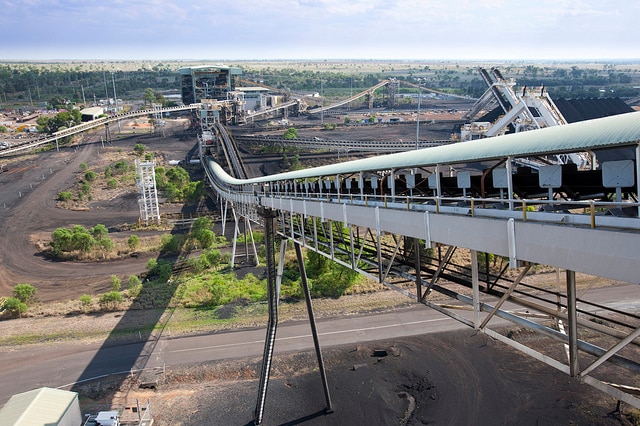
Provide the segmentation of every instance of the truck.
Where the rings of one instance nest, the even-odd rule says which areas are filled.
[[[90,415],[87,419],[83,426],[119,426],[120,422],[119,411],[102,411],[95,415]]]

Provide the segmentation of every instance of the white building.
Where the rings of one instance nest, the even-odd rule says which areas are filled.
[[[78,426],[82,424],[82,420],[77,393],[45,387],[14,395],[9,400],[0,411],[0,425],[5,426]]]

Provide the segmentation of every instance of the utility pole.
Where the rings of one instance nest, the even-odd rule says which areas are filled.
[[[419,132],[420,118],[421,98],[421,88],[419,88],[418,103],[417,113],[416,122],[416,150],[419,149]]]

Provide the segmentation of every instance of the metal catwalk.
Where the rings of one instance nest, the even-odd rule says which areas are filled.
[[[265,216],[275,223],[266,232],[323,255],[377,281],[529,355],[630,405],[640,407],[638,393],[640,314],[632,307],[608,307],[595,300],[588,300],[576,291],[576,272],[634,284],[640,283],[637,264],[640,259],[640,205],[637,198],[640,173],[640,112],[488,139],[385,156],[252,179],[233,179],[212,158],[202,158],[208,178],[224,205],[251,221],[264,224]],[[626,149],[635,159],[601,164],[598,169],[581,171],[549,164],[522,174],[515,170],[532,159],[568,152],[596,152],[600,149]],[[503,326],[494,326],[497,317],[540,334],[557,343],[557,350],[542,353],[513,338]],[[540,264],[556,268],[558,280],[554,288],[538,286],[530,282],[530,272]],[[487,273],[490,256],[504,260],[504,267],[499,272]],[[486,170],[475,176],[465,165],[483,162]],[[274,340],[269,339],[265,348],[265,360],[270,357]],[[269,285],[278,287],[276,272]],[[275,259],[267,267],[275,270]],[[269,334],[275,339],[275,326]]]

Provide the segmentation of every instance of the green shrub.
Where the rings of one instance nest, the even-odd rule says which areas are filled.
[[[174,235],[166,234],[161,237],[161,251],[168,253],[177,253],[179,250],[179,243],[178,238]]]
[[[166,282],[170,278],[173,271],[172,265],[170,262],[163,260],[150,259],[147,263],[148,277],[156,280],[162,282]]]
[[[96,240],[100,240],[108,235],[108,229],[105,225],[101,224],[96,224],[90,231],[91,234]]]
[[[99,301],[100,306],[104,310],[116,310],[119,306],[123,299],[122,294],[118,291],[111,291],[101,295]]]
[[[292,127],[291,127],[284,133],[283,138],[286,139],[297,139],[298,135],[298,132],[296,128]]]
[[[35,287],[30,284],[26,283],[22,283],[15,286],[13,290],[13,297],[17,299],[26,304],[28,304],[33,301],[37,291]]]
[[[27,311],[27,304],[18,299],[14,297],[9,297],[11,298],[7,298],[3,306],[7,313],[12,317],[19,317]]]
[[[116,175],[120,175],[124,174],[128,171],[129,167],[128,163],[124,160],[119,160],[121,161],[116,162],[113,167],[113,174]]]
[[[121,280],[115,275],[111,275],[110,279],[111,285],[111,290],[116,292],[120,291],[121,287]]]
[[[134,152],[137,156],[141,156],[145,151],[147,149],[145,145],[139,143],[135,145],[133,149]]]
[[[80,165],[80,167],[82,171],[86,171],[88,169],[88,165],[84,162],[81,162]]]
[[[81,185],[81,192],[85,194],[90,194],[92,191],[90,184],[86,182],[83,182]]]
[[[208,229],[201,229],[196,236],[196,238],[200,244],[203,249],[206,249],[210,247],[214,244],[216,240],[216,236],[214,232]]]
[[[58,194],[57,199],[60,201],[67,201],[73,198],[73,193],[70,191],[63,191],[59,193]]]
[[[140,293],[142,289],[142,283],[138,276],[134,275],[130,275],[128,279],[127,286],[127,293],[128,297],[133,298],[137,298]]]
[[[109,189],[115,189],[118,187],[118,183],[117,179],[113,178],[109,178],[106,183],[106,184]]]
[[[97,177],[97,174],[93,171],[86,171],[84,175],[84,179],[89,182],[93,182]]]
[[[127,284],[127,288],[129,289],[136,286],[141,285],[142,283],[139,277],[135,275],[130,275],[128,278]]]
[[[97,241],[97,244],[100,248],[106,252],[110,252],[114,248],[114,244],[112,240],[108,238],[105,237]]]
[[[127,242],[128,246],[131,250],[135,250],[140,244],[140,240],[138,236],[134,234],[133,234],[128,238]]]
[[[81,308],[84,313],[88,312],[90,308],[92,303],[92,299],[90,295],[86,294],[84,294],[79,298],[80,306]]]

